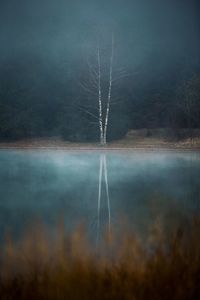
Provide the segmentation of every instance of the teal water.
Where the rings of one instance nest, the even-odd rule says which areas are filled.
[[[14,235],[18,235],[26,229],[36,217],[53,227],[58,221],[60,217],[64,218],[67,230],[71,230],[83,221],[90,232],[95,232],[109,224],[113,227],[118,226],[123,218],[127,219],[133,228],[141,230],[146,228],[159,217],[164,216],[167,222],[174,222],[178,217],[197,212],[200,208],[200,153],[179,152],[137,152],[115,151],[102,153],[97,151],[88,152],[84,151],[71,152],[57,151],[44,151],[0,150],[0,231],[1,237],[8,228]]]

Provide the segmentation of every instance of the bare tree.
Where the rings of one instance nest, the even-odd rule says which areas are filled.
[[[98,64],[98,75],[97,73],[98,79],[98,95],[99,111],[99,122],[100,138],[100,144],[104,144],[104,133],[103,126],[102,109],[102,100],[101,83],[101,63],[100,52],[100,48],[98,44],[97,54]]]
[[[88,80],[82,80],[80,84],[82,91],[84,91],[89,99],[89,103],[79,104],[79,109],[83,111],[86,114],[91,117],[91,124],[98,124],[99,130],[99,141],[101,145],[107,145],[107,138],[108,128],[111,106],[112,104],[116,104],[120,102],[118,98],[114,95],[113,91],[113,87],[123,78],[128,75],[123,69],[114,71],[114,51],[115,47],[114,34],[112,33],[111,37],[110,50],[105,60],[105,56],[99,42],[96,48],[96,53],[92,61],[88,60],[87,64],[89,72]]]
[[[110,110],[111,98],[112,89],[113,77],[113,67],[114,49],[114,36],[112,33],[112,41],[111,50],[109,74],[109,85],[108,94],[107,103],[106,112],[104,128],[103,137],[103,144],[106,144],[107,142],[107,131],[109,115]]]

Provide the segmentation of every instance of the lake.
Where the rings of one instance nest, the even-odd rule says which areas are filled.
[[[200,153],[195,152],[139,151],[64,151],[54,150],[50,151],[38,150],[0,150],[0,225],[1,239],[6,230],[10,230],[16,237],[20,234],[37,218],[43,221],[49,226],[53,228],[60,218],[64,218],[66,229],[70,231],[83,221],[88,231],[92,236],[101,233],[106,227],[118,228],[125,218],[133,229],[142,232],[148,229],[155,220],[162,219],[171,224],[191,213],[197,212],[200,208]]]

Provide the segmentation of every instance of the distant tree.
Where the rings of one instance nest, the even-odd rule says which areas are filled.
[[[81,103],[80,101],[78,106],[80,110],[84,112],[90,119],[91,124],[95,124],[98,125],[99,131],[99,141],[101,145],[105,145],[107,142],[108,127],[110,119],[110,115],[111,105],[116,104],[120,102],[118,97],[114,91],[114,87],[119,80],[127,76],[126,72],[122,69],[114,70],[114,50],[115,46],[114,39],[114,35],[112,32],[111,39],[111,45],[109,53],[105,53],[102,49],[99,42],[96,48],[96,52],[92,59],[87,61],[87,65],[88,69],[87,74],[83,80],[82,78],[80,85],[86,96],[88,101]]]
[[[183,115],[183,117],[186,121],[187,128],[191,129],[192,128],[199,127],[200,125],[200,76],[194,75],[193,77],[186,81],[178,88],[177,97],[177,105],[176,103],[179,112]]]

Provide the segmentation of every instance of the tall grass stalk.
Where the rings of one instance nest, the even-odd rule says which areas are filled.
[[[200,218],[195,218],[188,223],[187,228],[178,228],[169,234],[156,223],[149,236],[142,240],[136,235],[125,230],[123,234],[110,233],[106,236],[97,249],[88,240],[82,225],[71,234],[66,234],[62,223],[58,226],[56,234],[52,235],[44,226],[38,225],[31,229],[19,240],[15,243],[8,234],[5,244],[1,245],[0,276],[0,300],[18,300],[16,299],[31,300],[49,299],[56,300],[79,299],[83,300],[124,299],[152,300],[195,299],[200,299]]]

